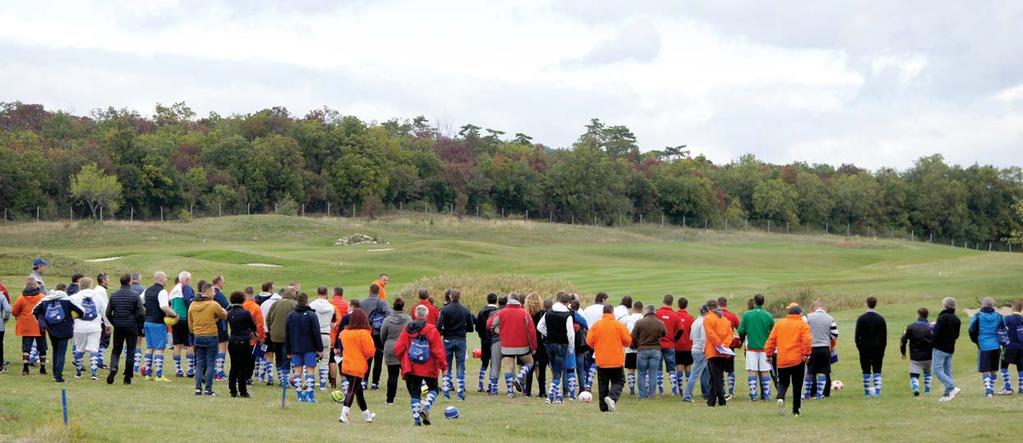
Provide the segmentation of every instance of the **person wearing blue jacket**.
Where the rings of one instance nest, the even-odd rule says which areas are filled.
[[[227,378],[225,372],[225,364],[229,338],[228,329],[228,322],[225,320],[217,322],[218,330],[218,351],[216,355],[215,366],[215,380],[221,381]],[[218,303],[223,309],[227,310],[230,305],[227,297],[223,292],[225,281],[223,276],[218,274],[212,279],[214,290],[214,301]]]
[[[982,375],[986,397],[990,398],[994,396],[994,386],[997,380],[996,372],[999,366],[1000,350],[1001,346],[998,339],[998,330],[1005,327],[1002,315],[994,310],[994,300],[990,297],[985,297],[981,302],[981,309],[971,319],[968,329],[970,338],[979,348],[978,361],[978,370]]]
[[[317,314],[309,305],[308,294],[302,293],[297,296],[297,303],[294,311],[288,315],[286,323],[286,331],[285,352],[291,357],[291,365],[294,370],[294,379],[292,383],[296,390],[296,395],[299,402],[315,403],[315,379],[317,360],[323,349],[323,342],[320,335],[320,328]]]
[[[1005,347],[1005,351],[1001,363],[1001,371],[1003,382],[1003,388],[1000,394],[1008,395],[1013,393],[1012,386],[1010,382],[1009,365],[1015,365],[1017,372],[1018,388],[1017,392],[1023,395],[1023,313],[1023,302],[1017,301],[1012,304],[1012,314],[1004,318],[1004,324],[1007,330],[1009,342]]]

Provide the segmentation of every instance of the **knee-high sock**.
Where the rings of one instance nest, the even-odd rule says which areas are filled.
[[[446,398],[449,398],[449,393],[451,389],[451,374],[450,369],[444,372],[442,378],[442,384],[441,389]]]
[[[807,373],[804,377],[804,385],[802,397],[804,400],[808,400],[811,396],[812,388],[816,382],[813,374]]]
[[[929,393],[931,392],[932,384],[932,372],[930,371],[925,371],[923,375],[924,385],[924,391],[925,393]]]
[[[533,366],[533,363],[528,363],[523,365],[518,374],[516,378],[517,381],[521,383],[528,373],[532,370]]]
[[[141,349],[137,348],[135,352],[135,357],[134,362],[133,373],[139,373],[142,363],[143,359],[142,358],[142,353]]]
[[[253,380],[264,380],[264,368],[265,370],[264,361],[264,357],[260,357],[254,360],[253,375]]]
[[[505,372],[504,376],[506,384],[507,392],[508,396],[514,396],[514,391],[513,382],[514,376],[512,372]]]
[[[350,383],[347,377],[343,377],[342,380],[341,387],[342,385],[342,392],[348,392],[349,387]]]
[[[882,390],[882,373],[873,373],[874,388],[875,396],[880,397]]]
[[[196,365],[196,358],[194,353],[186,353],[186,375],[191,376],[195,375]]]
[[[265,366],[265,377],[266,383],[271,384],[275,384],[274,365],[272,361],[266,360],[264,364]],[[347,392],[346,390],[342,392]]]
[[[768,374],[768,376],[760,376],[761,390],[761,400],[769,400],[771,396],[771,378]]]
[[[1018,393],[1019,393],[1023,394],[1023,370],[1019,370],[1017,371],[1018,383]]]
[[[419,398],[411,398],[410,403],[413,422],[419,425],[420,421],[421,401]]]
[[[587,375],[586,386],[587,390],[593,389],[591,388],[596,378],[597,371],[597,367],[595,361],[590,367]]]
[[[1003,381],[1003,390],[1012,392],[1012,388],[1008,368],[1002,368],[1001,373]]]
[[[664,374],[660,371],[658,371],[657,376],[657,389],[660,394],[664,394],[663,378]]]
[[[863,376],[863,385],[865,396],[869,397],[873,396],[873,390],[871,384],[871,374],[866,374],[866,372]]]
[[[678,382],[676,372],[675,370],[669,370],[667,375],[668,379],[671,384],[671,389],[673,397],[678,395]]]
[[[184,373],[182,367],[182,359],[181,355],[173,355],[172,357],[174,362],[176,374],[179,377],[184,375]]]
[[[423,404],[423,410],[429,413],[436,399],[438,394],[436,390],[431,390],[427,392],[425,401]]]
[[[325,359],[318,362],[317,364],[319,375],[319,390],[326,390],[327,384],[329,380],[329,367],[328,363]]]
[[[154,361],[155,371],[153,371],[155,377],[159,378],[163,378],[163,370],[164,356],[162,352],[154,354]]]
[[[96,377],[102,355],[101,353],[90,353],[90,370],[91,376]]]
[[[145,357],[145,376],[151,377],[153,374],[153,368],[155,357],[155,353],[147,353]]]
[[[40,355],[36,346],[35,342],[33,342],[29,356],[29,362],[30,364],[34,364],[38,362],[39,360]]]
[[[827,376],[824,374],[818,374],[816,377],[816,392],[815,399],[822,399],[827,381]]]
[[[578,384],[577,375],[572,371],[567,375],[568,393],[570,399],[575,400],[576,398],[576,394],[579,388]]]
[[[728,390],[727,390],[729,395],[734,395],[735,376],[735,372],[732,372],[728,373]]]
[[[747,380],[748,378],[748,384],[749,396],[751,401],[755,401],[758,396],[758,383],[759,385],[758,377],[753,375],[748,375]]]
[[[481,368],[479,372],[479,379],[478,390],[482,392],[483,390],[484,392],[484,384],[486,377],[486,369]]]
[[[910,373],[909,377],[911,389],[914,393],[918,393],[920,390],[920,384],[919,380],[920,374],[916,374]]]
[[[226,353],[218,352],[216,356],[215,365],[215,376],[218,378],[225,378],[225,374],[224,372]]]
[[[84,352],[78,352],[76,349],[73,353],[73,363],[76,369],[76,376],[81,376],[84,369],[83,364],[83,360]]]
[[[98,348],[98,354],[96,357],[98,366],[105,366],[104,361],[104,356],[106,351],[106,347],[102,345]]]
[[[635,395],[636,379],[636,374],[631,372],[627,374],[627,381],[630,395]]]
[[[982,374],[984,385],[986,395],[993,395],[993,389],[995,382],[995,378],[992,374],[986,373]]]
[[[498,378],[489,378],[488,393],[495,395],[496,395],[498,387]]]
[[[30,352],[25,352],[23,353],[22,354],[22,361],[24,365],[28,365],[30,362],[31,357],[30,356]]]
[[[460,398],[464,398],[465,392],[465,376],[466,375],[462,374],[460,375],[456,375],[457,379],[457,391],[460,397]]]
[[[316,378],[312,372],[307,372],[305,376],[305,382],[306,402],[315,402],[315,394]]]

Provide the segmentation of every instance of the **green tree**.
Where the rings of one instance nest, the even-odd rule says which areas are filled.
[[[799,220],[796,211],[796,191],[779,179],[770,179],[757,184],[754,189],[753,196],[754,215],[760,218],[780,223],[787,223],[798,224]]]
[[[107,175],[100,171],[95,164],[87,164],[72,179],[70,187],[71,192],[74,197],[83,201],[89,206],[93,218],[97,218],[97,213],[100,208],[106,208],[115,213],[120,206],[122,187],[115,175]]]

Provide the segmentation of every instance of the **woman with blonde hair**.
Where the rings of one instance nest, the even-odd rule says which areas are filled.
[[[538,347],[534,358],[535,362],[534,371],[527,374],[526,381],[524,388],[524,396],[529,397],[531,393],[534,372],[536,375],[538,390],[537,398],[546,398],[547,388],[547,368],[549,360],[546,348],[546,343],[542,335],[537,330],[537,343]],[[532,319],[535,325],[539,325],[540,320],[550,307],[552,303],[549,299],[545,302],[535,291],[526,296],[525,301],[525,307]]]

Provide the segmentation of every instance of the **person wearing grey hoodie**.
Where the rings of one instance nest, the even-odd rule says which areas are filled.
[[[44,322],[53,348],[52,373],[55,383],[64,383],[63,372],[67,351],[67,346],[74,333],[74,319],[83,315],[82,309],[75,305],[64,291],[65,285],[59,284],[57,289],[48,293],[36,306],[33,310],[33,315],[40,319],[41,327]]]
[[[361,302],[360,307],[367,315],[371,328],[371,332],[376,348],[376,353],[369,361],[366,375],[363,379],[363,383],[366,384],[372,373],[372,383],[370,387],[373,391],[379,389],[379,380],[381,375],[383,362],[383,341],[381,340],[380,329],[383,325],[383,321],[391,314],[391,310],[387,303],[380,296],[381,288],[376,284],[371,284],[369,290],[369,295]],[[377,323],[379,318],[379,326]]]
[[[395,355],[394,350],[397,341],[406,325],[412,322],[412,318],[403,311],[405,305],[402,297],[396,297],[392,304],[393,312],[385,319],[380,331],[380,338],[383,343],[383,352],[384,362],[387,367],[386,402],[389,405],[393,405],[397,390],[399,380],[401,373],[401,360]]]

